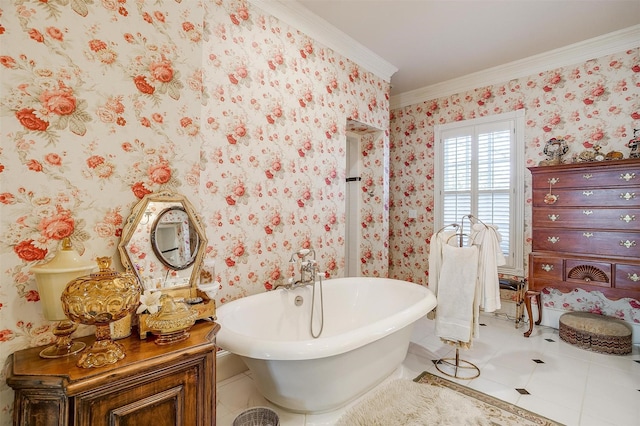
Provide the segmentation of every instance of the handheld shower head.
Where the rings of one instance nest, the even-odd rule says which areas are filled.
[[[301,249],[296,252],[293,253],[290,258],[289,263],[294,263],[297,261],[296,256],[299,257],[303,257],[308,255],[312,250],[307,248],[308,249]]]

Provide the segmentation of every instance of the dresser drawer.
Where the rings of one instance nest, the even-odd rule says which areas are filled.
[[[636,290],[640,292],[640,264],[617,264],[615,267],[615,287],[618,288],[625,289]]]
[[[530,268],[530,276],[534,276],[537,278],[545,280],[556,280],[561,281],[563,276],[563,259],[551,256],[533,256],[529,259],[531,263]]]
[[[575,259],[571,258],[565,260],[565,281],[580,284],[605,287],[610,287],[612,279],[612,264],[607,262],[599,262],[581,259]]]
[[[640,187],[636,188],[614,188],[592,189],[574,189],[554,190],[550,194],[548,189],[544,190],[540,189],[533,191],[533,206],[538,207],[550,206],[567,207],[571,206],[578,207],[596,207],[601,206],[635,208],[640,207]],[[549,200],[547,195],[552,194],[554,199]]]
[[[610,229],[630,230],[634,231],[640,229],[640,209],[608,208],[587,208],[565,207],[540,207],[533,212],[533,227],[560,228],[597,228],[605,230]]]
[[[547,251],[589,254],[600,256],[640,257],[640,233],[625,232],[555,229],[539,228],[532,231],[533,243],[532,241],[533,251]]]
[[[640,165],[625,165],[621,167],[606,167],[607,163],[596,164],[601,167],[596,168],[591,165],[587,165],[583,168],[579,170],[565,170],[561,168],[554,170],[553,166],[547,168],[544,173],[536,174],[533,181],[533,189],[549,189],[551,185],[551,189],[566,188],[583,188],[581,189],[619,186],[636,187],[640,186]]]

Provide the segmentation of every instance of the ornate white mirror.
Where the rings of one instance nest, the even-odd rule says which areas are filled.
[[[123,234],[118,247],[124,267],[137,275],[145,290],[167,290],[188,289],[197,285],[202,261],[206,247],[207,239],[199,219],[189,201],[182,195],[166,191],[146,195],[133,209],[123,228]]]
[[[207,242],[203,226],[191,203],[182,195],[167,191],[147,195],[135,205],[123,228],[122,238],[118,246],[122,263],[127,270],[136,274],[145,290],[161,291],[176,298],[195,302],[194,308],[202,312],[201,318],[213,316],[215,311],[214,303],[197,289]],[[140,329],[141,337],[146,336],[146,330],[141,320]]]

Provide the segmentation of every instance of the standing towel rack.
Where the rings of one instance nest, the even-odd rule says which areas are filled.
[[[459,237],[458,247],[463,247],[464,243],[464,237],[469,237],[469,235],[464,232],[464,226],[465,219],[468,219],[472,227],[475,223],[474,224],[474,220],[487,228],[489,227],[481,220],[475,216],[471,214],[466,215],[462,216],[460,224],[456,223],[452,223],[444,226],[438,231],[435,233],[438,234],[444,230],[449,227],[453,227],[455,229],[455,233],[448,238],[446,242],[448,243],[452,237]]]
[[[446,376],[464,380],[470,380],[480,376],[480,369],[474,364],[468,361],[461,359],[459,354],[460,348],[464,343],[448,341],[447,342],[456,346],[455,358],[442,358],[433,361],[437,370]],[[458,238],[458,247],[464,247],[464,237],[470,237],[464,231],[464,224],[465,218],[469,219],[472,228],[475,220],[488,228],[488,226],[478,218],[470,214],[462,216],[460,224],[454,223],[442,227],[436,234],[438,234],[448,227],[454,227],[455,233],[448,238],[446,242],[448,244],[452,237]],[[453,374],[448,371],[444,371],[446,366],[449,370],[453,369]]]
[[[468,361],[461,359],[459,353],[460,345],[456,344],[455,358],[441,358],[433,362],[437,370],[448,377],[465,380],[471,380],[480,376],[480,369],[474,364]],[[453,367],[453,374],[447,371],[445,371],[444,366]]]

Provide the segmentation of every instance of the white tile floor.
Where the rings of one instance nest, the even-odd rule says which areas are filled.
[[[523,338],[523,328],[515,329],[513,321],[489,314],[481,314],[480,338],[474,340],[472,349],[460,351],[460,358],[472,362],[480,368],[482,374],[474,380],[459,380],[463,384],[570,426],[640,426],[640,346],[634,345],[632,354],[625,356],[604,355],[581,349],[561,341],[557,329],[536,326],[530,338]],[[269,403],[256,390],[250,373],[246,372],[230,378],[218,384],[217,426],[230,426],[237,415],[249,407],[269,406],[279,414],[281,426],[332,426],[343,412],[357,401],[338,411],[316,415],[309,415],[289,413]],[[431,360],[455,356],[455,349],[442,343],[434,334],[434,322],[425,318],[417,323],[406,359],[390,378],[414,378],[424,371],[440,374]],[[515,389],[526,389],[530,394],[521,394]]]

